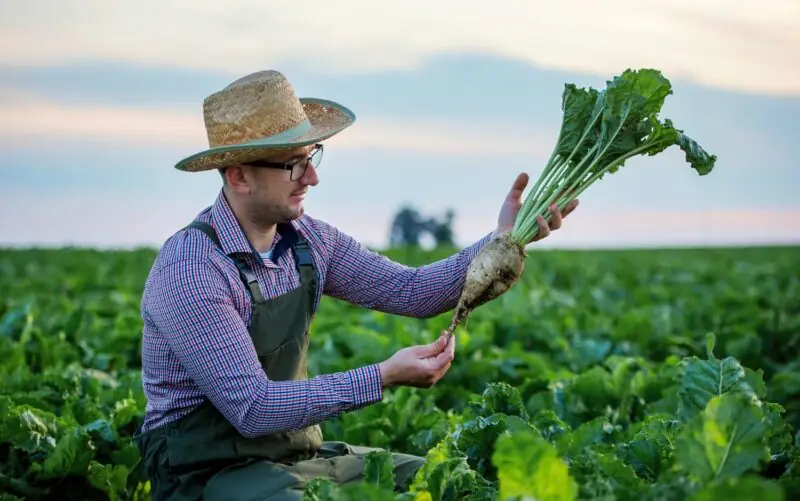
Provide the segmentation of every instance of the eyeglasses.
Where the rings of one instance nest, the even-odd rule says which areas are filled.
[[[281,169],[290,171],[290,180],[294,181],[301,178],[305,173],[309,165],[313,164],[315,168],[318,168],[322,158],[324,148],[322,144],[316,144],[307,158],[294,160],[289,162],[272,162],[261,160],[246,163],[246,165],[257,167]]]

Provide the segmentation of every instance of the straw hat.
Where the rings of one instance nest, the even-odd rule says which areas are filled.
[[[210,148],[187,157],[176,164],[178,170],[194,172],[221,168],[232,164],[243,163],[263,158],[278,151],[314,144],[331,137],[353,124],[355,120],[354,113],[338,103],[318,98],[297,98],[293,87],[284,75],[277,71],[269,70],[254,73],[238,79],[223,89],[207,97],[203,106],[205,124]]]

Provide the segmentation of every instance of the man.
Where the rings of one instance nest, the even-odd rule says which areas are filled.
[[[497,228],[478,242],[447,259],[417,269],[402,266],[368,250],[331,225],[304,214],[303,203],[310,187],[319,184],[317,171],[323,150],[321,142],[350,126],[355,118],[351,111],[337,103],[319,99],[297,99],[290,83],[278,72],[265,70],[240,79],[204,100],[205,123],[211,148],[180,161],[175,168],[190,172],[220,170],[224,185],[215,203],[164,243],[146,283],[143,299],[143,385],[148,401],[144,427],[136,437],[152,486],[153,499],[299,500],[306,480],[323,476],[341,483],[362,479],[365,448],[322,439],[319,422],[382,400],[384,389],[399,385],[429,387],[444,377],[454,356],[454,340],[442,337],[430,344],[403,348],[386,360],[345,372],[308,377],[306,366],[309,327],[322,294],[393,314],[427,318],[454,308],[470,260],[490,238],[512,227],[528,177],[520,174],[501,206]],[[404,488],[422,463],[421,457],[394,454],[398,490]],[[540,239],[561,226],[562,214],[556,210],[549,226],[540,218]]]

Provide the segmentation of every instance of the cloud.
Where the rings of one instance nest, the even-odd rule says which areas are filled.
[[[541,156],[550,155],[558,131],[529,124],[512,124],[481,122],[468,123],[442,120],[436,121],[426,119],[414,120],[395,120],[366,118],[361,120],[350,130],[335,138],[336,147],[382,149],[408,152],[456,155],[472,155],[476,154],[493,155],[518,155],[531,154]]]
[[[133,10],[120,3],[62,0],[56,3],[33,0],[22,2],[4,1],[0,23],[0,61],[13,65],[53,65],[95,60],[115,60],[160,66],[205,69],[239,74],[298,61],[312,69],[334,73],[391,70],[418,66],[438,52],[479,52],[520,59],[547,68],[583,72],[606,78],[629,66],[648,66],[662,69],[669,76],[727,89],[768,94],[800,95],[800,4],[795,0],[771,0],[758,5],[742,0],[675,0],[669,3],[647,3],[630,0],[537,2],[502,0],[472,3],[468,8],[455,0],[413,0],[392,4],[353,0],[304,2],[302,13],[272,3],[235,0],[211,4],[202,2],[141,0]],[[498,74],[498,85],[503,86],[503,76]]]
[[[191,150],[206,148],[207,144],[202,115],[180,111],[140,109],[91,104],[74,104],[51,101],[13,89],[0,89],[0,145],[12,147],[34,146],[36,142],[58,140],[84,140],[143,146],[167,146]],[[557,131],[537,127],[529,124],[494,124],[485,122],[465,123],[456,121],[400,120],[367,117],[358,119],[355,125],[331,140],[337,148],[399,150],[406,152],[445,154],[526,154],[549,155]]]
[[[126,108],[117,108],[101,105],[68,105],[46,101],[24,93],[14,92],[15,99],[0,99],[0,144],[17,148],[36,145],[42,141],[88,139],[95,141],[134,144],[154,143],[197,147],[203,139],[202,123],[195,118],[184,114]],[[10,93],[0,90],[0,97],[6,98]]]

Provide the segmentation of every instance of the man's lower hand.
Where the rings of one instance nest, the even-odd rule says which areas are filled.
[[[384,388],[397,385],[425,388],[431,387],[442,378],[449,368],[454,357],[455,343],[455,337],[442,334],[436,341],[428,345],[414,346],[401,349],[388,359],[379,364],[382,382]]]

